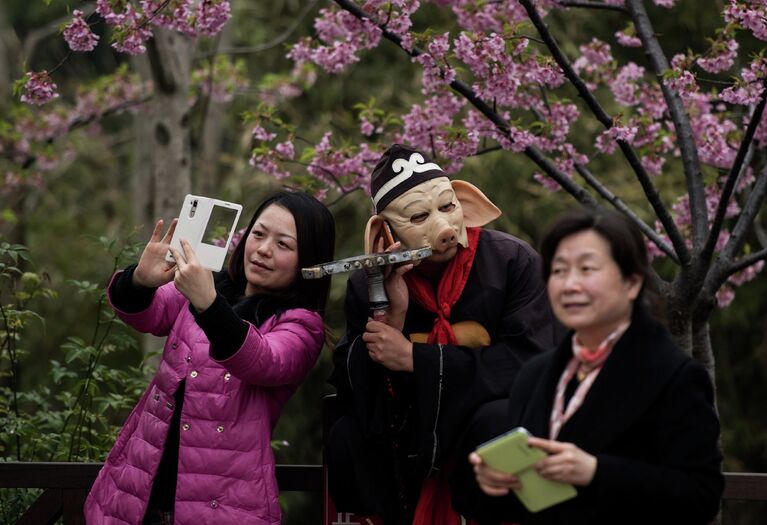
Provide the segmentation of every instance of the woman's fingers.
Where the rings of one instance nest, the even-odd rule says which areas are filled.
[[[170,244],[178,222],[178,218],[174,218],[172,221],[170,226],[168,230],[162,240],[163,245],[164,244]]]
[[[161,233],[163,228],[164,222],[161,218],[156,223],[149,242],[157,242],[160,238]]]
[[[531,436],[528,439],[528,443],[529,445],[540,449],[550,454],[555,454],[560,452],[566,449],[568,444],[561,442]]]
[[[182,253],[173,247],[169,247],[175,261],[177,270],[183,270],[187,263]]]
[[[506,490],[499,495],[507,493],[509,489],[518,489],[521,485],[518,478],[512,474],[507,473],[493,469],[485,464],[480,456],[476,452],[472,452],[469,456],[469,462],[472,464],[478,483],[491,487],[501,488]]]
[[[497,497],[504,496],[509,493],[509,489],[505,487],[497,487],[485,484],[481,482],[477,482],[483,492],[488,495]]]
[[[183,252],[184,259],[187,264],[197,264],[198,262],[197,257],[196,259],[196,254],[190,243],[186,240],[181,240],[181,245]]]

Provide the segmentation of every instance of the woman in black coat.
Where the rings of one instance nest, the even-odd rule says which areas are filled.
[[[521,485],[515,476],[490,469],[475,452],[469,456],[474,476],[467,465],[454,471],[452,485],[457,510],[483,524],[506,522],[529,524],[706,524],[716,515],[723,487],[718,444],[719,424],[714,408],[713,389],[705,369],[676,346],[666,329],[640,306],[647,265],[646,249],[640,231],[619,213],[579,210],[556,221],[542,243],[541,251],[550,300],[557,318],[572,331],[556,351],[533,358],[521,369],[510,392],[508,428],[523,426],[533,435],[528,442],[549,454],[534,467],[542,477],[576,486],[577,497],[536,513],[527,512],[512,492]]]

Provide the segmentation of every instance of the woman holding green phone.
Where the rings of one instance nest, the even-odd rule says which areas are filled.
[[[718,442],[720,427],[715,410],[711,380],[702,366],[678,349],[667,330],[649,314],[642,300],[649,260],[642,235],[630,221],[618,213],[579,209],[555,221],[540,246],[544,273],[554,314],[571,332],[555,351],[531,359],[520,371],[510,393],[508,428],[523,426],[532,434],[528,443],[548,454],[533,467],[542,478],[575,486],[578,496],[531,514],[513,494],[522,487],[519,477],[490,468],[475,451],[469,455],[469,464],[458,468],[452,480],[458,510],[484,525],[503,522],[527,524],[628,524],[641,523],[706,524],[716,515],[723,487]]]

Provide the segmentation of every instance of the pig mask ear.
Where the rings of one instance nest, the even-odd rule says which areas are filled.
[[[394,242],[390,234],[385,228],[385,218],[381,215],[374,215],[369,220],[366,226],[364,237],[364,253],[369,254],[374,253],[379,251],[379,241],[382,237],[384,240],[384,247],[387,247]]]
[[[457,198],[461,205],[464,216],[464,223],[466,227],[480,227],[485,225],[499,217],[502,213],[484,194],[481,190],[472,184],[461,180],[453,180],[451,183]]]

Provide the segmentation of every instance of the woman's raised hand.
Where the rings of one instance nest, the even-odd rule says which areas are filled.
[[[171,281],[174,276],[174,270],[175,264],[164,260],[170,245],[171,240],[177,224],[177,219],[173,220],[167,232],[162,236],[164,222],[161,218],[156,224],[150,240],[144,248],[137,267],[133,275],[134,284],[145,287],[156,288]]]
[[[213,303],[216,297],[216,291],[212,272],[200,264],[192,247],[186,240],[181,240],[182,254],[177,250],[170,248],[176,262],[174,277],[174,283],[177,290],[188,299],[198,312],[203,312]]]

